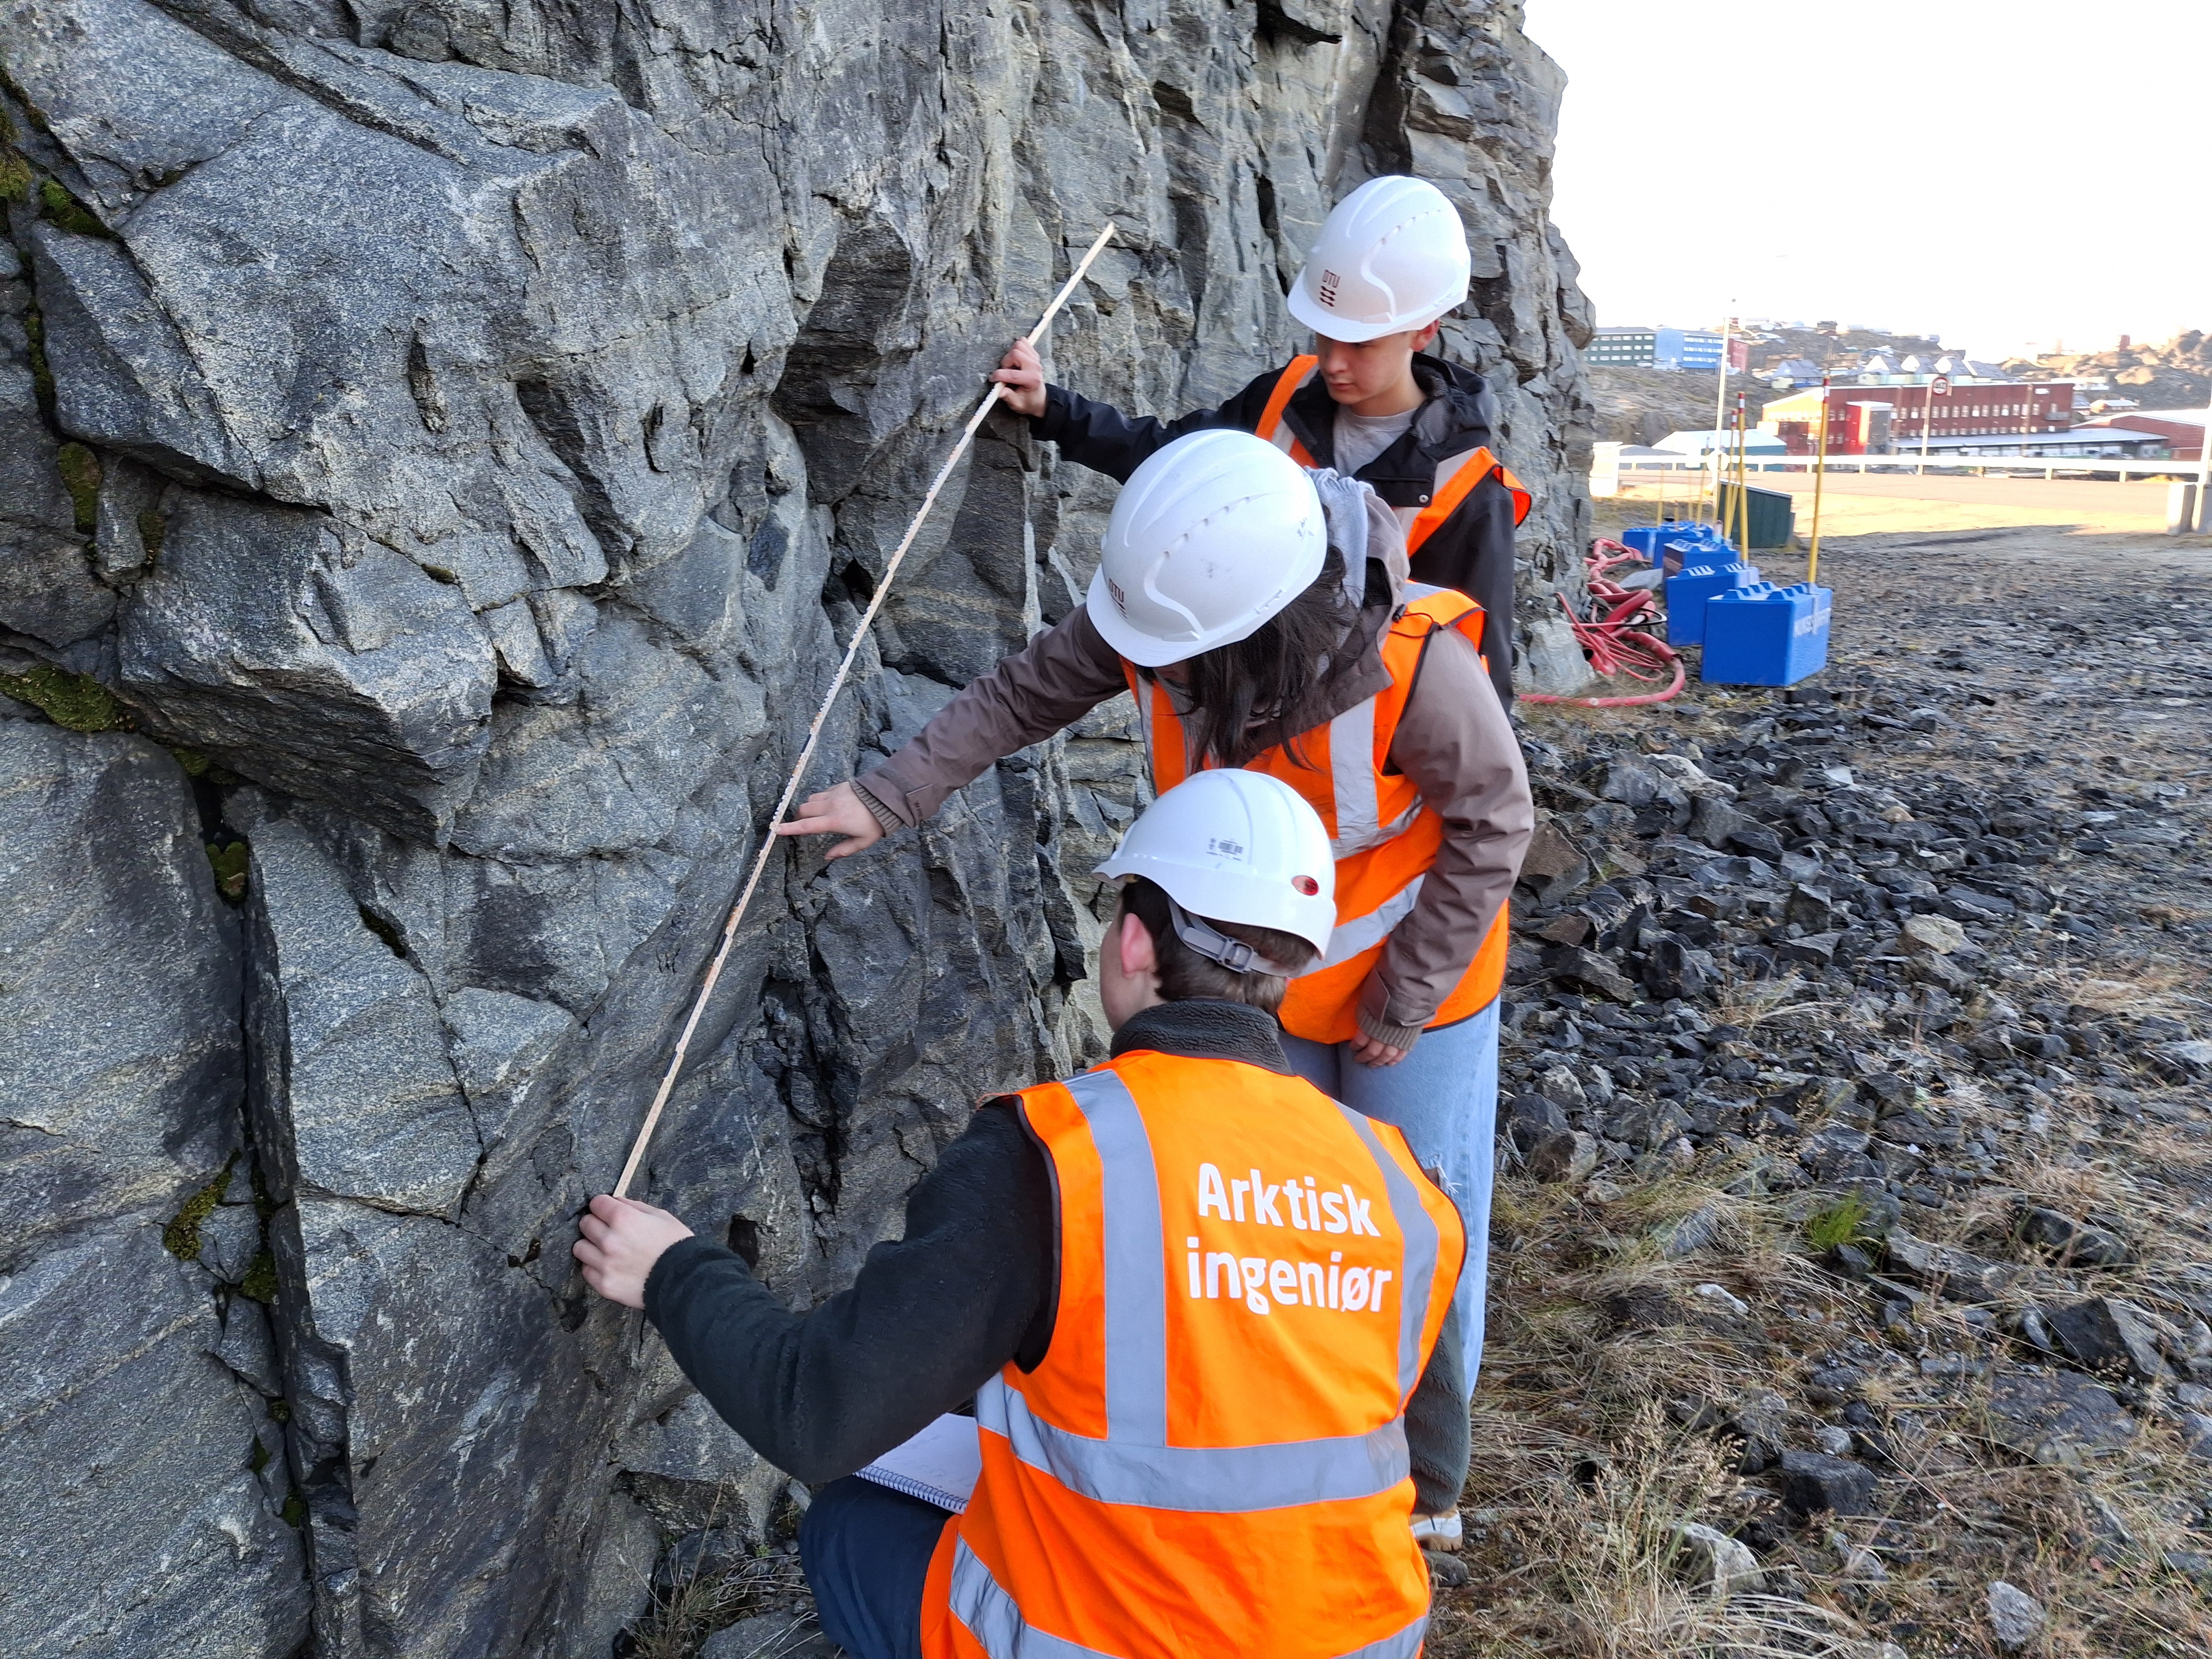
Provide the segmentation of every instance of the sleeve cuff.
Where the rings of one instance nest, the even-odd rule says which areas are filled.
[[[1410,1024],[1389,1017],[1401,1012],[1378,968],[1371,972],[1361,989],[1355,1012],[1360,1031],[1370,1038],[1404,1050],[1410,1050],[1418,1040],[1428,1016],[1421,1016]]]
[[[1048,382],[1045,387],[1046,406],[1042,415],[1029,418],[1031,436],[1038,441],[1056,441],[1065,428],[1072,412],[1070,393],[1061,386]]]
[[[907,826],[896,813],[863,777],[852,780],[852,786],[857,796],[876,818],[887,835]]]
[[[659,1304],[682,1279],[703,1259],[724,1255],[742,1264],[742,1259],[725,1248],[696,1234],[678,1242],[662,1253],[649,1272],[643,1289],[644,1310],[657,1329],[660,1324]]]
[[[1374,1040],[1403,1050],[1411,1050],[1419,1038],[1423,1027],[1394,1024],[1362,1007],[1357,1011],[1358,1024],[1363,1034]]]

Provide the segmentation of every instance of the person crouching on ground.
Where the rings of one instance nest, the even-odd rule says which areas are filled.
[[[893,828],[918,823],[994,762],[1049,735],[1125,690],[1135,695],[1155,787],[1164,792],[1206,768],[1243,767],[1283,779],[1315,806],[1333,839],[1337,917],[1320,963],[1294,980],[1280,1013],[1292,1066],[1332,1097],[1400,1128],[1461,1206],[1471,1252],[1459,1291],[1463,1380],[1472,1391],[1482,1345],[1494,1145],[1500,990],[1508,943],[1506,903],[1534,821],[1518,744],[1484,669],[1485,613],[1461,593],[1409,584],[1395,519],[1363,484],[1304,469],[1251,434],[1215,428],[1178,439],[1139,466],[1116,501],[1086,603],[957,695],[904,748],[858,779],[811,797],[779,835],[842,834],[831,859],[861,850]],[[1424,1534],[1448,1545],[1458,1537],[1456,1511],[1424,1520]]]
[[[598,1197],[574,1251],[599,1294],[647,1312],[685,1373],[730,1425],[769,1462],[824,1487],[801,1523],[801,1558],[825,1633],[858,1659],[1021,1659],[1042,1652],[1151,1659],[1239,1654],[1290,1659],[1417,1655],[1428,1620],[1429,1575],[1409,1520],[1455,1505],[1468,1468],[1468,1425],[1449,1324],[1466,1241],[1457,1210],[1419,1169],[1402,1134],[1333,1102],[1291,1070],[1272,1015],[1334,926],[1329,841],[1310,806],[1275,778],[1238,770],[1202,772],[1158,799],[1100,870],[1122,884],[1099,951],[1099,990],[1114,1040],[1103,1066],[987,1103],[908,1196],[904,1238],[872,1249],[853,1287],[795,1315],[734,1255],[649,1205]],[[856,1470],[973,1396],[982,1456],[979,1482],[960,1515],[854,1477]]]
[[[1008,387],[1003,402],[1030,419],[1032,436],[1057,444],[1061,456],[1125,482],[1143,461],[1176,438],[1211,427],[1249,430],[1279,446],[1303,465],[1326,467],[1369,483],[1402,522],[1413,580],[1466,592],[1509,633],[1515,585],[1514,531],[1529,513],[1530,495],[1493,455],[1498,401],[1480,375],[1432,354],[1441,319],[1466,300],[1472,272],[1465,229],[1456,210],[1437,186],[1419,179],[1389,175],[1364,183],[1331,211],[1286,301],[1293,318],[1314,331],[1313,351],[1261,375],[1225,404],[1169,421],[1135,417],[1045,380],[1040,359],[1029,340],[1016,341],[993,379]],[[1500,704],[1512,708],[1511,653],[1502,634],[1488,665]]]

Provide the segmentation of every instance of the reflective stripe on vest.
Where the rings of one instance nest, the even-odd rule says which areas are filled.
[[[1111,1656],[1028,1626],[1015,1602],[964,1542],[956,1542],[951,1578],[951,1608],[992,1659],[1114,1659]],[[1334,1657],[1337,1659],[1411,1659],[1420,1652],[1430,1616],[1425,1612],[1406,1628],[1382,1640]]]
[[[1425,878],[1419,875],[1372,912],[1339,923],[1332,928],[1324,957],[1310,972],[1336,967],[1382,943],[1397,923],[1413,910]]]
[[[950,1589],[950,1609],[993,1659],[1112,1659],[1112,1656],[1029,1627],[1015,1602],[963,1540],[956,1542]]]
[[[1281,423],[1281,417],[1293,395],[1306,384],[1318,368],[1318,356],[1295,356],[1279,376],[1255,430],[1256,434],[1285,452],[1301,466],[1311,468],[1318,465],[1304,444]]]
[[[1477,447],[1438,463],[1430,501],[1408,518],[1404,508],[1398,511],[1405,526],[1407,556],[1411,559],[1486,477],[1495,473],[1513,495],[1516,526],[1524,522],[1533,505],[1533,496],[1486,447]]]
[[[1286,1443],[1229,1448],[1146,1447],[1135,1457],[1112,1442],[1073,1435],[1036,1418],[1024,1398],[994,1376],[978,1391],[975,1403],[978,1425],[1006,1437],[1021,1462],[1049,1474],[1068,1489],[1098,1502],[1195,1513],[1232,1514],[1378,1496],[1401,1483],[1410,1474],[1410,1454],[1401,1419],[1361,1435]]]
[[[1051,1164],[1060,1252],[1053,1340],[1034,1371],[1006,1366],[976,1395],[983,1470],[968,1507],[942,1534],[926,1588],[921,1630],[927,1659],[1175,1659],[1197,1653],[1262,1653],[1285,1659],[1413,1658],[1425,1632],[1428,1575],[1408,1527],[1414,1500],[1402,1413],[1442,1331],[1464,1254],[1464,1230],[1452,1201],[1420,1172],[1400,1131],[1353,1114],[1301,1079],[1246,1064],[1136,1050],[1067,1081],[1022,1091],[1019,1108]]]
[[[1410,1400],[1423,1366],[1421,1339],[1427,1312],[1427,1299],[1437,1259],[1438,1233],[1420,1203],[1416,1188],[1379,1142],[1372,1121],[1339,1103],[1344,1117],[1367,1144],[1382,1175],[1392,1212],[1399,1220],[1405,1249],[1401,1308],[1400,1376],[1402,1403]]]
[[[1280,1017],[1292,1034],[1317,1042],[1344,1042],[1358,1031],[1356,1004],[1364,975],[1349,967],[1365,953],[1378,951],[1391,929],[1413,910],[1423,876],[1443,842],[1443,820],[1426,808],[1413,781],[1389,769],[1389,748],[1423,653],[1436,631],[1455,628],[1480,648],[1484,617],[1480,606],[1455,590],[1408,583],[1405,605],[1382,641],[1382,657],[1392,684],[1302,737],[1294,750],[1275,747],[1243,763],[1289,781],[1320,815],[1337,864],[1338,919],[1321,961],[1293,981]],[[1124,663],[1125,678],[1138,702],[1140,729],[1156,790],[1163,793],[1184,780],[1190,769],[1189,732],[1165,684]],[[1504,909],[1431,1023],[1449,1023],[1486,1007],[1502,985],[1509,923]]]

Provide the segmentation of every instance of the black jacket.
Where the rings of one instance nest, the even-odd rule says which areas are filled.
[[[1487,614],[1483,648],[1502,704],[1510,710],[1515,523],[1511,493],[1494,474],[1478,487],[1411,560],[1411,574],[1417,582],[1455,588],[1478,600]],[[1438,463],[1480,446],[1498,452],[1493,433],[1497,402],[1480,375],[1425,353],[1414,358],[1413,373],[1429,397],[1406,434],[1357,473],[1391,507],[1419,507],[1428,502]],[[1046,412],[1030,422],[1033,436],[1056,443],[1065,457],[1124,482],[1157,449],[1192,431],[1225,426],[1255,431],[1281,369],[1262,374],[1219,409],[1194,411],[1171,422],[1148,416],[1133,418],[1057,385],[1048,386]],[[1320,465],[1333,465],[1336,404],[1318,374],[1291,398],[1284,422]]]
[[[854,1285],[805,1315],[791,1312],[737,1254],[699,1237],[683,1240],[662,1255],[646,1284],[646,1311],[686,1375],[739,1436],[772,1464],[811,1483],[848,1474],[967,1401],[1010,1360],[1030,1370],[1043,1360],[1054,1330],[1057,1277],[1056,1210],[1048,1163],[1008,1098],[988,1103],[908,1194],[904,1238],[872,1249]],[[1457,1310],[1452,1311],[1407,1410],[1407,1430],[1419,1512],[1444,1513],[1455,1505],[1469,1466],[1469,1421],[1462,1389]],[[1146,1010],[1116,1033],[1114,1053],[1143,1049],[1287,1070],[1273,1018],[1238,1003],[1189,1000]]]

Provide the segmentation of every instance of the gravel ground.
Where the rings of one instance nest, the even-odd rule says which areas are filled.
[[[2204,972],[2211,955],[2212,630],[2197,619],[2205,549],[2156,538],[2019,527],[1850,537],[1829,544],[1822,574],[1838,588],[1831,667],[1786,693],[1700,688],[1658,711],[1529,710],[1523,724],[1544,822],[1518,900],[1500,1112],[1513,1164],[1498,1193],[1492,1344],[1479,1397],[1463,1561],[1443,1568],[1433,1654],[2182,1654],[2212,1650],[2212,1014]],[[1793,580],[1802,558],[1764,561],[1771,580]]]

